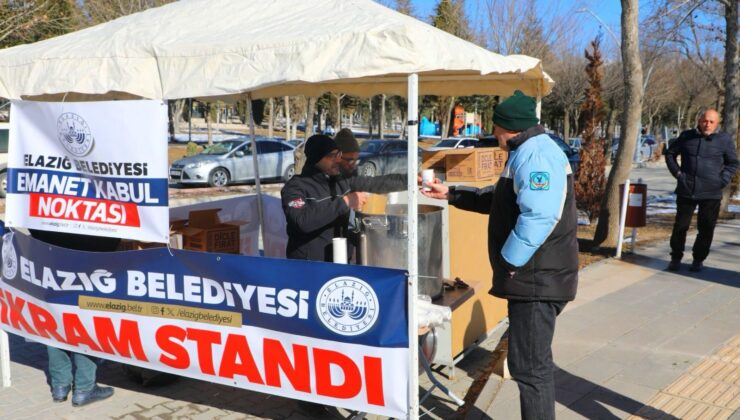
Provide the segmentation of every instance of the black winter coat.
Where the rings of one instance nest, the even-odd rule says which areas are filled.
[[[734,144],[731,138],[727,133],[719,132],[704,137],[696,128],[682,132],[678,138],[672,142],[665,156],[667,166],[672,175],[678,180],[675,193],[679,196],[696,200],[705,199],[722,199],[722,189],[729,184],[739,165]],[[680,157],[680,165],[676,159]]]
[[[343,200],[343,196],[355,191],[378,193],[385,193],[407,189],[407,176],[399,174],[371,177],[352,176],[347,178],[340,176],[330,177],[313,168],[304,168],[303,173],[292,178],[286,183],[281,192],[283,208],[287,222],[288,242],[286,252],[287,258],[329,262],[333,261],[332,244],[332,237],[347,237],[347,230],[350,209]]]

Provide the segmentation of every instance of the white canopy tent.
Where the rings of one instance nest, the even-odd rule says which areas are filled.
[[[382,93],[406,96],[407,75],[418,73],[421,94],[448,95],[490,94],[509,96],[516,88],[531,96],[543,96],[549,93],[553,82],[543,71],[539,60],[524,56],[501,56],[368,0],[279,0],[275,1],[185,0],[125,17],[60,37],[0,51],[0,97],[15,99],[60,100],[68,92],[66,100],[128,98],[172,99],[192,97],[241,97],[247,91],[255,98],[288,95],[316,95],[330,91],[366,96]]]
[[[230,100],[295,95],[317,96],[328,91],[367,96],[385,93],[408,97],[409,127],[417,124],[417,95],[461,95],[482,94],[509,96],[515,89],[539,98],[550,92],[553,82],[543,70],[540,61],[532,57],[499,55],[368,0],[275,0],[271,1],[205,0],[183,0],[63,36],[0,51],[0,97],[25,100],[72,101],[123,99],[173,99],[193,97]],[[410,129],[408,138],[409,314],[410,359],[409,412],[412,417],[418,416],[418,369],[416,303],[418,273],[417,260],[417,196],[416,189],[417,157],[417,130]]]

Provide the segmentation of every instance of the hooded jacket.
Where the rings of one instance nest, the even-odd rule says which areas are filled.
[[[488,237],[488,249],[490,262],[494,273],[493,286],[489,293],[495,296],[512,300],[571,301],[576,296],[578,267],[577,216],[575,204],[573,176],[567,158],[555,143],[545,134],[541,126],[534,126],[509,141],[509,157],[503,172],[495,186],[479,189],[467,187],[450,187],[449,203],[461,209],[489,214]]]
[[[676,195],[696,200],[707,199],[722,199],[722,189],[729,184],[739,165],[734,143],[728,133],[718,132],[705,136],[696,128],[682,132],[671,144],[665,155],[666,163],[670,172],[677,180]],[[680,156],[680,165],[676,160]]]
[[[353,176],[349,177],[335,176],[328,176],[314,167],[304,167],[302,173],[290,179],[281,190],[282,205],[287,221],[288,242],[286,252],[287,258],[331,262],[333,258],[332,247],[332,237],[347,237],[347,230],[350,209],[342,198],[353,191],[384,193],[407,189],[406,175],[394,174],[376,177]]]

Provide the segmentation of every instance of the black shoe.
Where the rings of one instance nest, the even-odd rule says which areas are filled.
[[[63,402],[67,400],[69,392],[71,391],[71,385],[63,385],[61,386],[52,386],[51,391],[52,397],[54,402]]]
[[[679,271],[681,263],[681,261],[679,260],[671,260],[668,266],[667,265],[667,270],[672,271]]]
[[[113,395],[114,391],[112,387],[101,387],[96,385],[90,390],[85,392],[74,390],[72,398],[72,405],[76,407],[85,405],[108,398]]]
[[[694,260],[689,268],[689,271],[694,272],[701,272],[703,268],[703,264],[702,261],[700,261]]]

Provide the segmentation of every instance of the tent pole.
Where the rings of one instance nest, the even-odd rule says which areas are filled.
[[[408,241],[408,319],[409,350],[408,407],[408,419],[419,419],[419,398],[418,383],[419,379],[418,324],[417,314],[418,278],[418,193],[417,183],[418,163],[418,74],[410,74],[408,78],[407,110],[408,120],[407,126],[408,134],[407,138],[408,178],[408,204],[407,219]]]
[[[254,170],[256,191],[258,214],[258,219],[262,237],[264,238],[264,233],[266,232],[264,223],[263,206],[261,192],[260,178],[257,153],[258,153],[255,137],[255,124],[252,105],[252,100],[251,93],[248,93],[246,103],[246,111],[249,118],[250,128],[250,133],[252,156]]]
[[[536,98],[536,117],[540,120],[540,124],[542,124],[541,119],[541,112],[542,100],[541,96],[538,95]]]

